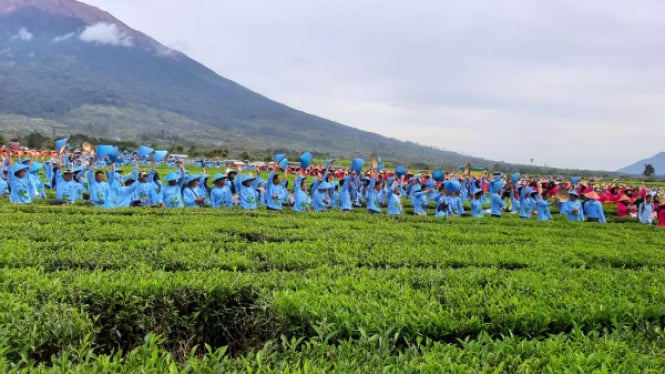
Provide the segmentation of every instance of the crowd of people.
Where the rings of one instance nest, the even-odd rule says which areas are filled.
[[[551,206],[555,206],[568,220],[607,223],[603,205],[614,204],[619,217],[635,217],[640,223],[665,225],[665,203],[656,191],[643,186],[635,187],[614,184],[602,187],[577,178],[552,180],[522,178],[518,175],[476,177],[453,175],[410,174],[403,168],[391,172],[373,169],[365,171],[338,168],[309,166],[296,173],[293,186],[289,186],[287,172],[277,165],[257,174],[243,174],[233,169],[209,176],[203,166],[196,173],[186,170],[184,161],[171,164],[174,168],[161,178],[153,161],[147,165],[136,154],[129,162],[133,171],[123,175],[121,163],[97,158],[94,152],[58,152],[43,161],[36,152],[18,154],[14,157],[1,153],[0,196],[7,196],[12,204],[29,204],[36,200],[46,200],[48,189],[54,190],[54,198],[47,200],[49,204],[84,204],[106,208],[139,207],[240,209],[251,210],[262,208],[275,211],[288,209],[299,212],[338,210],[344,212],[363,208],[370,214],[405,215],[403,200],[409,199],[412,214],[423,216],[429,214],[439,217],[500,217],[507,212],[518,215],[522,219],[552,220]]]

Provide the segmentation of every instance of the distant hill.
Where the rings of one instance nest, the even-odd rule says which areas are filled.
[[[310,150],[340,158],[366,157],[377,151],[386,160],[453,165],[470,161],[475,165],[492,166],[492,162],[405,142],[360,130],[296,110],[269,99],[219,75],[183,54],[166,47],[144,34],[132,29],[106,12],[74,0],[0,0],[0,133],[9,136],[28,133],[36,130],[53,137],[79,132],[90,136],[155,144],[196,144],[226,148],[230,150],[260,150],[283,149],[297,151]]]
[[[660,176],[665,176],[665,152],[661,152],[650,158],[642,160],[618,170],[617,172],[625,174],[636,175],[640,175],[644,172],[644,168],[646,164],[650,164],[654,167],[655,171],[655,175]]]

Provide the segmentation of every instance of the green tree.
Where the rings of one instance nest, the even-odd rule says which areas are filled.
[[[29,148],[41,148],[44,144],[48,142],[49,139],[44,136],[40,133],[36,132],[32,132],[24,139],[25,145]]]
[[[655,173],[655,169],[652,164],[645,164],[644,167],[643,175],[646,177],[650,177],[654,175]]]

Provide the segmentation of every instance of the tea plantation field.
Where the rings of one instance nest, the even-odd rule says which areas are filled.
[[[554,222],[525,221],[510,215],[495,219],[376,216],[363,211],[298,215],[290,212],[138,209],[108,211],[82,207],[2,206],[0,212],[0,371],[73,372],[255,372],[533,372],[665,372],[665,230],[633,223],[570,223],[557,216]]]

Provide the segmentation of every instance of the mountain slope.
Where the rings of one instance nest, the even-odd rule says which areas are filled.
[[[264,150],[273,149],[312,150],[340,157],[365,156],[377,150],[385,159],[401,161],[446,162],[452,164],[469,161],[483,164],[480,160],[392,139],[352,128],[293,109],[271,100],[219,75],[181,53],[169,49],[143,34],[130,28],[106,12],[73,0],[3,0],[0,6],[0,114],[12,117],[15,131],[29,132],[38,118],[53,124],[51,135],[56,136],[73,131],[82,131],[93,136],[165,143],[177,141],[219,146],[231,149]],[[17,118],[30,119],[16,126]]]
[[[650,158],[642,160],[618,170],[617,172],[627,174],[636,175],[640,175],[644,172],[644,168],[646,164],[650,164],[654,167],[655,171],[655,175],[661,176],[665,175],[665,152],[661,152]]]

